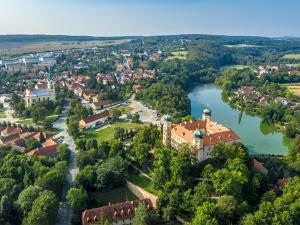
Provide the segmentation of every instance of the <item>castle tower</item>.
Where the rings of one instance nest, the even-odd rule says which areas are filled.
[[[207,106],[203,111],[202,120],[207,121],[211,121],[211,118],[212,112]]]
[[[171,146],[171,135],[172,123],[172,119],[171,114],[170,116],[169,114],[164,117],[163,126],[163,144],[169,146]]]
[[[203,147],[203,143],[204,131],[202,130],[198,130],[200,129],[194,131],[193,143],[193,146],[198,150],[202,149]]]

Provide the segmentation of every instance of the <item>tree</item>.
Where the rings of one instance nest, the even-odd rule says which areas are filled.
[[[67,182],[65,176],[60,172],[56,170],[52,170],[47,173],[43,175],[37,180],[37,184],[44,189],[52,191],[59,197],[61,196],[63,188]]]
[[[42,190],[40,187],[36,186],[29,186],[21,192],[18,198],[17,203],[19,205],[23,212],[24,216],[28,216],[26,215],[31,211],[33,202],[39,197],[42,191]]]
[[[37,139],[33,138],[32,139],[26,140],[25,145],[27,151],[30,151],[34,149],[38,148],[42,146],[41,144]]]
[[[11,201],[9,199],[7,195],[3,195],[1,198],[0,203],[0,216],[4,217],[8,217],[11,213],[12,207]]]
[[[59,144],[57,147],[56,158],[60,161],[68,161],[70,154],[69,149],[68,149],[66,144]]]
[[[78,137],[79,133],[79,124],[78,120],[71,119],[70,118],[67,126],[68,128],[68,133],[74,137],[76,137],[74,138]]]
[[[51,225],[55,224],[57,217],[59,203],[56,198],[55,194],[50,191],[44,191],[33,203],[32,209],[24,220],[22,225],[42,225],[40,224],[47,225]]]
[[[71,205],[75,212],[80,212],[87,207],[88,195],[86,191],[82,188],[70,188],[67,195],[67,200],[70,205]]]
[[[110,110],[110,114],[114,120],[118,119],[122,114],[121,110],[117,108],[113,108]]]
[[[191,225],[217,225],[219,224],[215,214],[217,210],[217,206],[214,203],[206,202],[202,204],[204,205],[198,207],[197,210],[196,214],[192,221]]]
[[[145,205],[144,204],[140,204],[136,209],[135,216],[133,220],[133,225],[149,225],[149,214],[147,209]]]
[[[139,123],[140,122],[140,118],[139,114],[135,114],[133,115],[131,121],[132,119],[132,123]]]

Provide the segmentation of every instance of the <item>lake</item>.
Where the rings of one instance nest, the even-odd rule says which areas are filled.
[[[274,127],[260,122],[262,120],[257,116],[253,116],[239,110],[231,108],[227,103],[222,100],[222,90],[214,84],[207,84],[203,85],[200,85],[195,88],[188,94],[191,101],[191,111],[193,116],[197,118],[201,118],[203,109],[207,106],[212,110],[212,120],[234,130],[240,137],[243,144],[246,145],[249,150],[250,154],[264,154],[287,155],[288,151],[288,139],[284,136],[282,132],[276,131]]]

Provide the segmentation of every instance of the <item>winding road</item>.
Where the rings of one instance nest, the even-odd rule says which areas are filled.
[[[67,129],[66,120],[68,119],[64,116],[61,116],[53,125],[53,127],[59,129],[60,133],[56,136],[62,136],[63,138],[63,143],[67,144],[70,151],[70,158],[68,166],[69,172],[67,176],[67,179],[68,183],[64,190],[63,196],[61,201],[60,204],[58,216],[58,220],[57,225],[70,225],[71,223],[72,213],[72,209],[67,202],[66,197],[68,189],[74,185],[75,179],[76,176],[79,170],[76,164],[76,152],[75,143],[73,137],[68,134]]]

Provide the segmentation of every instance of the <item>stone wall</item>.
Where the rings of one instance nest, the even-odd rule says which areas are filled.
[[[126,181],[126,184],[129,190],[134,194],[140,199],[144,199],[147,198],[151,200],[153,204],[154,208],[156,208],[158,198],[159,197],[151,193],[136,185],[129,181]]]

